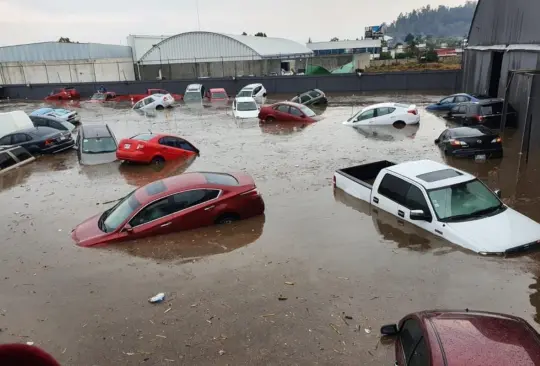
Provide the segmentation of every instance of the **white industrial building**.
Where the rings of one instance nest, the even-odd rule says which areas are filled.
[[[364,39],[362,40],[346,40],[340,41],[318,42],[307,43],[306,46],[314,52],[314,56],[332,56],[349,55],[363,53],[369,53],[372,60],[380,57],[382,46],[381,39]]]
[[[0,47],[0,85],[15,84],[68,83],[118,81],[130,81],[135,79],[131,47],[127,46],[86,43],[74,43],[45,42],[31,44]]]
[[[128,43],[132,48],[138,76],[143,80],[153,80],[161,78],[170,79],[176,79],[198,77],[217,77],[251,75],[259,76],[274,73],[280,73],[282,69],[288,70],[292,68],[304,68],[308,58],[313,57],[313,51],[301,44],[290,40],[279,38],[234,35],[200,31],[194,31],[171,36],[140,36],[132,35],[128,37]]]

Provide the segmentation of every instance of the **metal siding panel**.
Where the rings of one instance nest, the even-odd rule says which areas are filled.
[[[47,42],[32,44],[0,47],[0,62],[27,62],[60,61],[79,60],[84,59],[125,58],[132,57],[131,47],[119,45],[111,45],[84,43],[68,43]]]

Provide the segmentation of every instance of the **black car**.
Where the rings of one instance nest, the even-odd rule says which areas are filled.
[[[468,127],[458,127],[445,130],[435,142],[444,153],[444,154],[459,157],[474,157],[481,156],[497,158],[503,156],[502,140],[497,133],[484,126],[472,126]]]
[[[38,116],[28,115],[33,124],[37,127],[49,127],[58,130],[63,131],[67,131],[71,132],[76,128],[72,123],[50,116]]]
[[[448,113],[445,118],[465,126],[474,125],[483,125],[492,128],[499,129],[500,127],[503,114],[503,110],[504,100],[500,99],[485,99],[478,102],[473,102],[461,103],[453,107]],[[507,112],[506,126],[513,127],[517,127],[517,111],[508,103]]]
[[[324,92],[318,89],[313,89],[302,93],[294,97],[291,101],[297,103],[302,104],[307,106],[312,105],[327,105],[328,101]]]
[[[61,131],[48,127],[35,127],[33,128],[20,130],[4,136],[0,140],[0,146],[11,146],[16,145],[24,147],[28,151],[33,154],[57,153],[72,148],[74,144],[70,131]]]
[[[79,160],[82,165],[94,165],[108,163],[116,161],[116,152],[118,144],[116,139],[113,133],[107,124],[86,124],[81,126],[76,139],[76,147]]]

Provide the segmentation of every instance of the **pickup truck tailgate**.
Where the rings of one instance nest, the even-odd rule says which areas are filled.
[[[380,171],[396,164],[394,163],[385,160],[337,170],[334,174],[334,183],[336,187],[344,191],[352,196],[367,202],[371,202],[372,185],[377,177]]]

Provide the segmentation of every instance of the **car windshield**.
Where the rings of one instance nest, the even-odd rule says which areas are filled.
[[[98,225],[100,230],[107,233],[115,231],[122,223],[126,220],[141,206],[140,202],[136,199],[135,194],[135,190],[118,202],[115,206],[108,210],[103,213],[99,220]]]
[[[193,92],[186,92],[184,96],[184,101],[198,101],[202,99],[201,94],[199,91],[194,91],[196,92],[191,91]]]
[[[253,92],[253,90],[251,89],[244,89],[246,90],[241,90],[237,96],[238,97],[251,97]]]
[[[75,127],[72,123],[65,121],[61,122],[61,123],[68,131],[72,132],[75,128]]]
[[[471,181],[428,191],[428,195],[439,220],[443,222],[463,221],[481,217],[499,210],[504,210],[504,206],[495,194],[490,190],[479,180],[476,179]]]
[[[212,93],[212,98],[217,99],[226,99],[227,97],[226,93],[222,92],[216,92]]]
[[[104,137],[100,138],[90,138],[84,139],[82,145],[82,149],[84,153],[92,154],[105,153],[115,152],[117,148],[115,140],[111,137]]]
[[[311,117],[315,116],[317,114],[307,107],[302,105],[303,106],[299,106],[300,109],[306,116]]]
[[[252,111],[257,110],[257,104],[254,102],[238,102],[237,105],[237,110],[240,111]]]

